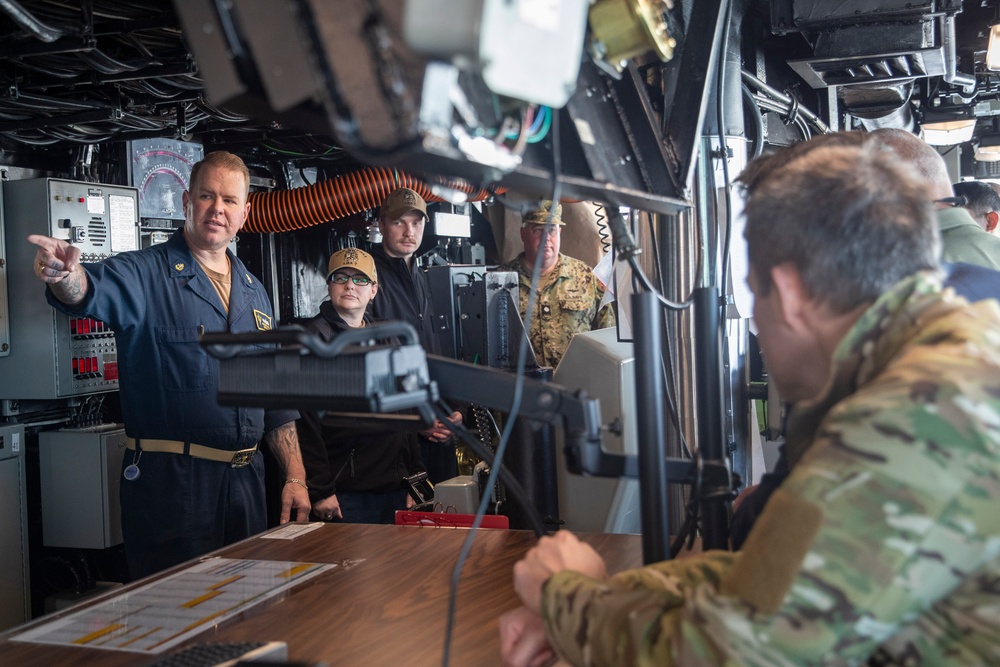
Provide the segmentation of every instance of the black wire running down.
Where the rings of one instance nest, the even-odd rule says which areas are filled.
[[[484,494],[468,536],[463,545],[454,568],[450,584],[449,599],[442,662],[443,667],[448,667],[450,658],[450,645],[453,632],[458,588],[462,571],[481,523],[490,498],[488,494]],[[523,385],[528,346],[521,344],[519,348],[517,364],[517,375],[511,407],[495,455],[495,461],[490,473],[486,488],[494,488],[499,474],[503,467],[503,460],[519,409],[523,395]],[[561,149],[559,129],[559,112],[553,110],[551,130],[552,143],[551,147],[553,164],[552,173],[553,183],[552,202],[559,202],[563,183],[559,179],[561,171]],[[538,284],[540,276],[541,261],[544,253],[539,252],[536,257],[532,273],[532,278],[524,323],[525,333],[530,331],[532,316],[538,294]],[[546,235],[552,227],[555,210],[554,205],[550,210],[550,216],[545,231]]]
[[[544,522],[537,510],[530,502],[530,497],[524,488],[514,476],[506,469],[499,469],[500,480],[507,488],[510,496],[513,496],[521,507],[536,537],[542,537],[546,531]],[[497,465],[494,453],[487,448],[464,426],[452,424],[448,419],[450,412],[435,404],[434,409],[437,418],[446,428],[463,441],[480,457],[490,465],[491,469]]]
[[[747,84],[744,81],[741,85],[741,89],[745,110],[749,115],[754,125],[754,138],[753,149],[750,155],[750,159],[756,158],[762,154],[765,142],[763,120],[762,113],[752,92]]]

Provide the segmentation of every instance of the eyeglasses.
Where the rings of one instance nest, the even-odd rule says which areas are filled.
[[[364,286],[371,284],[372,282],[370,278],[362,274],[357,274],[351,275],[340,273],[335,273],[329,278],[329,282],[336,284],[343,285],[347,284],[349,281],[354,283],[355,285]]]

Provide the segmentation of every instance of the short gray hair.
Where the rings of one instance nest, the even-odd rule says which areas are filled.
[[[797,267],[810,294],[841,314],[874,300],[901,279],[919,271],[939,267],[940,239],[935,215],[924,184],[914,172],[891,153],[867,144],[863,146],[827,145],[802,152],[801,156],[757,175],[746,206],[748,255],[762,295],[771,289],[771,268],[788,262]]]

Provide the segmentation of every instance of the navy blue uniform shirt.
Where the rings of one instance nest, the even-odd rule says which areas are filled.
[[[232,253],[228,253],[232,274],[228,316],[216,291],[190,251],[180,230],[164,244],[115,256],[100,263],[82,265],[89,281],[86,297],[76,308],[68,308],[48,292],[49,303],[65,313],[93,316],[112,326],[117,341],[122,411],[127,435],[140,440],[159,439],[192,442],[220,449],[237,450],[254,446],[265,432],[299,417],[296,411],[220,406],[217,401],[219,363],[198,344],[202,331],[250,332],[272,328],[272,310],[263,286]],[[133,578],[148,575],[262,531],[266,526],[263,461],[258,455],[244,468],[233,468],[227,463],[174,454],[144,451],[127,453],[121,465],[137,464],[140,476],[120,482],[122,526],[129,569]]]
[[[47,290],[49,304],[67,314],[85,314],[105,322],[116,332],[122,409],[127,434],[134,438],[164,439],[191,442],[223,449],[244,449],[260,441],[264,433],[297,418],[297,411],[269,411],[266,420],[263,409],[220,406],[217,401],[219,363],[198,344],[201,332],[249,332],[273,328],[272,311],[265,289],[236,256],[228,251],[233,276],[228,317],[213,286],[199,266],[183,238],[183,230],[178,230],[166,243],[112,257],[100,263],[83,263],[89,287],[84,301],[73,309],[60,302]]]

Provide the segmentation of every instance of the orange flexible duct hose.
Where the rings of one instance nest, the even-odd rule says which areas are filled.
[[[430,186],[408,174],[392,169],[377,167],[367,167],[360,170],[304,187],[267,193],[251,192],[249,196],[251,207],[248,219],[242,231],[251,233],[288,232],[348,217],[370,209],[377,209],[388,194],[398,187],[412,188],[427,201],[439,202],[445,200],[431,194]],[[449,181],[446,186],[468,193],[470,201],[480,201],[491,195],[488,190],[475,188],[460,181]]]

